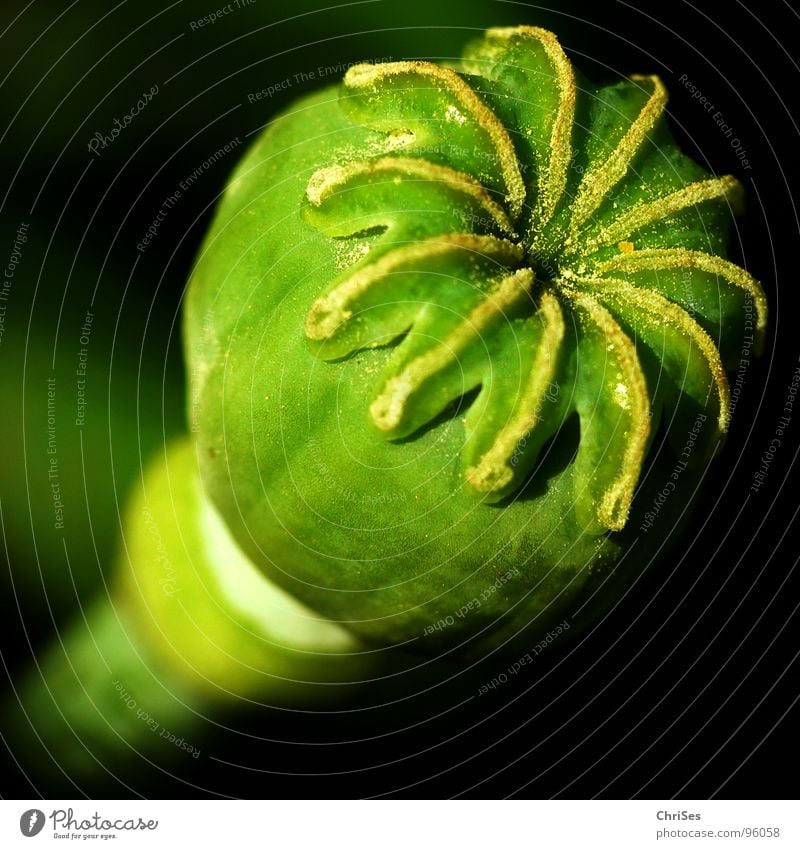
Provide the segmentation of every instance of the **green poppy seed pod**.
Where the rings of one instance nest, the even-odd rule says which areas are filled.
[[[190,414],[206,489],[240,546],[271,579],[303,602],[367,639],[433,653],[446,646],[468,655],[532,639],[566,619],[589,623],[619,597],[689,501],[701,471],[729,424],[728,357],[748,330],[762,335],[767,317],[763,292],[748,273],[723,258],[732,207],[741,190],[734,177],[712,177],[678,150],[665,121],[666,89],[657,77],[635,76],[609,86],[593,86],[577,75],[554,35],[536,27],[488,30],[453,68],[417,61],[355,65],[340,84],[300,100],[267,128],[237,167],[193,271],[184,319],[191,383]],[[645,512],[655,496],[662,497],[655,521]]]

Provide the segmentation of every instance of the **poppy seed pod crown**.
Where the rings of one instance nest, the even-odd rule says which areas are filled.
[[[740,187],[734,177],[712,177],[678,150],[665,122],[666,89],[657,77],[635,76],[612,85],[592,86],[577,75],[554,35],[535,27],[490,30],[452,67],[413,61],[354,65],[339,85],[298,101],[263,132],[232,178],[193,272],[184,325],[192,385],[190,412],[205,486],[239,544],[267,575],[299,599],[365,638],[433,653],[446,645],[468,655],[527,640],[578,613],[588,623],[618,597],[653,545],[673,530],[669,514],[631,551],[638,511],[672,479],[673,509],[683,508],[730,420],[727,361],[749,328],[762,335],[767,317],[763,290],[749,274],[723,257],[732,207],[739,203]]]

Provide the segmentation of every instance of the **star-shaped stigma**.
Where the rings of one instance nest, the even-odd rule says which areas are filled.
[[[711,178],[678,151],[664,127],[665,88],[657,77],[638,77],[599,89],[580,82],[554,35],[535,27],[491,30],[467,50],[458,70],[418,61],[355,65],[345,76],[339,103],[353,123],[376,133],[369,156],[360,150],[313,174],[307,186],[308,218],[331,239],[353,239],[360,248],[310,308],[304,331],[315,353],[326,361],[400,340],[378,380],[368,416],[377,430],[392,439],[410,436],[468,393],[475,392],[465,418],[466,437],[461,459],[465,486],[490,502],[506,498],[522,486],[543,446],[576,413],[580,421],[580,441],[572,465],[575,511],[590,533],[624,528],[657,416],[665,405],[712,411],[716,437],[729,426],[730,394],[722,359],[712,336],[747,302],[753,305],[757,335],[766,329],[766,301],[761,287],[747,272],[717,255],[723,248],[724,221],[741,188],[733,177]]]

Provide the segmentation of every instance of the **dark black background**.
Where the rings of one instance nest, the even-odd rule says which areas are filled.
[[[3,137],[0,145],[3,253],[9,253],[19,221],[31,221],[31,231],[0,356],[0,465],[4,546],[0,606],[4,673],[13,684],[31,659],[98,589],[110,569],[118,528],[118,504],[147,457],[165,437],[184,429],[182,399],[184,378],[176,320],[190,263],[235,157],[208,171],[169,216],[152,246],[135,265],[136,244],[163,200],[187,173],[233,137],[253,134],[307,87],[296,86],[252,105],[246,95],[312,66],[380,57],[449,58],[478,30],[494,24],[533,23],[556,30],[572,59],[593,80],[634,72],[659,73],[670,90],[672,125],[684,148],[713,172],[737,174],[747,188],[747,213],[739,220],[733,256],[763,282],[771,304],[770,336],[762,360],[750,368],[725,452],[714,464],[695,527],[658,567],[649,567],[632,593],[580,644],[558,647],[498,691],[455,708],[467,690],[461,682],[383,709],[309,715],[260,708],[220,718],[234,730],[204,729],[204,751],[217,757],[114,769],[127,784],[107,776],[101,784],[32,780],[12,738],[0,777],[4,796],[68,795],[235,796],[500,795],[590,797],[796,797],[798,697],[796,469],[800,406],[759,494],[747,492],[781,415],[785,390],[800,356],[800,337],[793,321],[800,238],[794,197],[800,152],[794,93],[800,84],[798,15],[788,4],[559,2],[558,8],[506,2],[371,2],[318,11],[305,2],[260,1],[197,33],[187,23],[213,10],[207,3],[5,3],[0,16]],[[96,286],[99,320],[92,355],[108,364],[91,464],[86,527],[76,529],[72,550],[84,553],[67,570],[58,540],[50,539],[26,490],[26,449],[42,411],[24,400],[57,360],[75,345],[56,330],[78,323]],[[86,143],[156,82],[160,96],[99,159],[87,152]],[[715,103],[746,149],[752,169],[745,171],[713,119],[679,82],[684,73]],[[475,674],[483,681],[508,665],[495,658]]]

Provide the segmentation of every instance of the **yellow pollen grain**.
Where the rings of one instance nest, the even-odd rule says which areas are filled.
[[[468,234],[451,234],[396,248],[373,263],[358,268],[345,276],[333,289],[316,300],[306,316],[305,333],[308,340],[321,342],[332,338],[352,316],[351,306],[358,297],[389,275],[446,254],[466,251],[494,259],[501,264],[518,261],[522,256],[522,249],[510,242],[493,237]]]
[[[376,426],[383,431],[391,431],[401,423],[406,404],[412,393],[421,387],[424,382],[450,364],[478,337],[498,315],[502,315],[523,298],[527,298],[533,282],[533,274],[530,268],[523,268],[504,278],[496,289],[471,311],[447,337],[428,351],[412,360],[399,374],[389,379],[383,390],[370,407],[370,413]]]
[[[373,160],[360,160],[344,166],[335,165],[318,170],[310,178],[306,191],[307,200],[314,206],[319,207],[334,194],[345,187],[350,182],[361,177],[382,176],[396,184],[400,184],[405,179],[444,185],[470,198],[492,219],[503,232],[509,235],[513,234],[513,225],[505,211],[491,196],[482,184],[468,175],[448,167],[417,158],[394,156],[388,156]]]
[[[572,216],[570,226],[571,233],[576,234],[587,220],[598,208],[603,200],[628,171],[632,161],[663,112],[667,101],[667,91],[658,77],[632,76],[633,81],[652,84],[652,92],[648,100],[613,151],[592,167],[582,177],[572,209]]]
[[[625,526],[644,457],[650,429],[650,403],[645,380],[634,344],[606,308],[587,292],[573,288],[567,284],[560,287],[562,293],[578,307],[609,341],[607,349],[615,359],[627,390],[628,406],[624,407],[630,422],[625,438],[625,447],[619,474],[603,494],[597,509],[597,517],[602,526],[612,530],[621,530]]]
[[[595,268],[600,273],[619,271],[633,273],[644,271],[667,271],[683,269],[694,269],[721,277],[729,283],[747,292],[752,299],[756,312],[756,330],[762,335],[766,328],[768,316],[768,309],[766,296],[759,282],[744,269],[720,257],[700,251],[681,248],[653,249],[638,250],[634,255],[620,255],[597,264]]]
[[[540,419],[547,392],[555,375],[558,354],[564,335],[564,319],[557,297],[548,292],[543,292],[539,307],[539,314],[544,324],[543,338],[531,365],[527,384],[513,414],[498,434],[488,451],[483,454],[477,465],[466,470],[466,478],[469,485],[478,492],[490,492],[500,490],[512,482],[514,473],[509,463],[522,439],[530,433]]]
[[[573,67],[563,50],[556,36],[548,30],[531,26],[505,27],[487,30],[487,39],[499,41],[509,41],[515,38],[530,38],[536,40],[541,46],[551,65],[559,96],[559,104],[551,129],[548,160],[540,165],[536,202],[532,219],[531,235],[542,228],[551,218],[566,187],[569,166],[572,154],[571,139],[575,113],[577,90]]]
[[[614,299],[633,305],[640,312],[649,316],[654,323],[670,326],[688,338],[704,359],[716,391],[719,405],[718,427],[721,432],[726,432],[730,417],[730,389],[718,349],[708,333],[680,306],[658,293],[646,288],[636,286],[624,280],[616,278],[588,278],[580,282],[594,286],[594,293],[603,300]]]
[[[597,236],[585,240],[584,255],[602,247],[623,241],[633,233],[648,225],[688,208],[713,199],[730,199],[742,189],[739,183],[732,175],[693,183],[652,202],[640,202],[606,226],[601,229]]]
[[[486,134],[495,150],[506,188],[506,199],[513,219],[518,217],[525,201],[526,191],[519,163],[509,134],[497,117],[471,88],[455,71],[432,63],[419,61],[402,61],[376,64],[361,64],[352,67],[345,73],[344,84],[351,89],[374,88],[385,80],[404,75],[417,75],[430,80],[435,86],[445,90],[456,100],[460,107],[459,113],[472,119]]]

